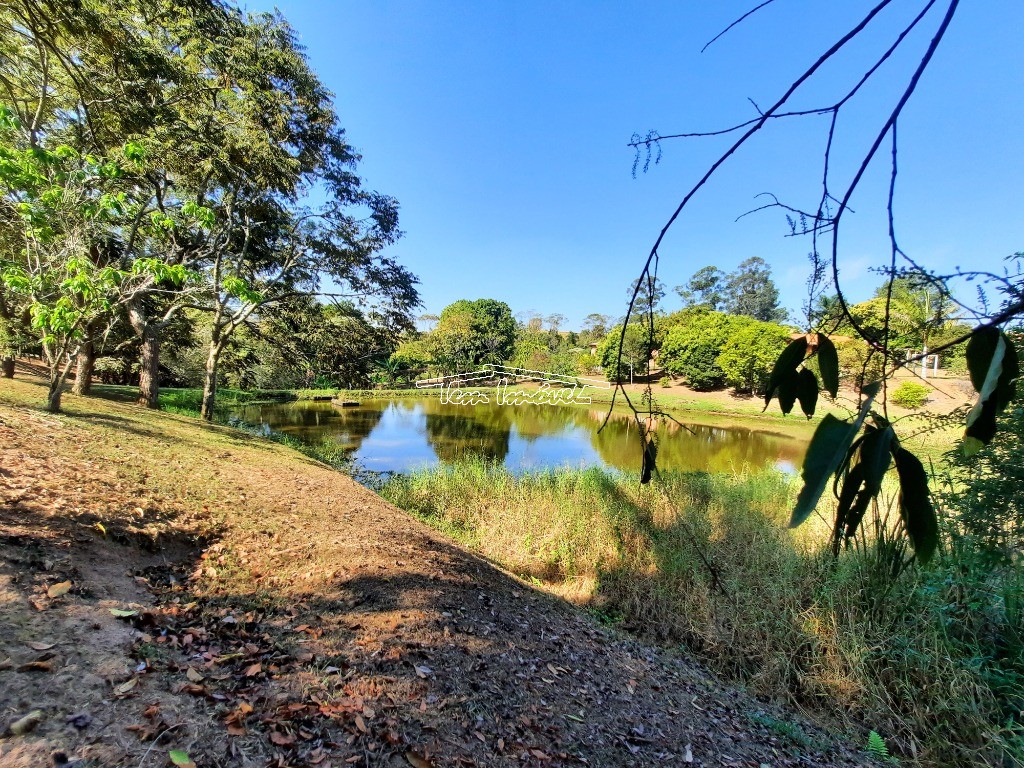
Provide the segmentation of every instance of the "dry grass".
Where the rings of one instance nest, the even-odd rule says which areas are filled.
[[[770,473],[738,476],[695,474],[666,476],[667,495],[637,482],[637,477],[594,469],[553,471],[516,477],[499,467],[468,463],[394,479],[382,490],[385,497],[515,572],[556,593],[591,607],[599,616],[666,643],[681,643],[718,670],[762,693],[783,698],[825,719],[882,733],[892,751],[927,765],[1015,764],[1005,741],[1004,701],[983,674],[980,661],[948,639],[949,575],[941,566],[927,571],[912,569],[893,583],[879,576],[901,552],[899,540],[883,537],[882,545],[848,551],[836,562],[828,552],[826,519],[812,521],[794,533],[786,528],[795,488],[788,477]],[[713,565],[720,586],[716,587],[701,554]]]

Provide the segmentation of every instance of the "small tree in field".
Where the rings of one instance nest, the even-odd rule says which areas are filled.
[[[80,154],[70,146],[60,145],[51,150],[40,146],[28,146],[20,141],[18,120],[11,111],[0,110],[0,206],[4,227],[18,236],[5,239],[6,247],[0,254],[4,287],[26,304],[49,371],[48,411],[59,412],[63,388],[81,345],[89,340],[97,325],[108,318],[113,308],[161,281],[180,284],[186,272],[163,267],[162,262],[147,257],[128,260],[110,255],[131,250],[136,235],[151,229],[151,222],[143,222],[140,207],[124,189],[122,165],[131,165],[142,150],[132,144],[123,148],[122,163]]]
[[[742,393],[763,394],[768,384],[775,361],[790,341],[790,335],[786,329],[773,323],[749,321],[736,328],[726,340],[716,362],[723,372],[725,383]]]

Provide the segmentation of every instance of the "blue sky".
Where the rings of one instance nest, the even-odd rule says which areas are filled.
[[[515,312],[562,313],[574,328],[592,311],[617,316],[625,311],[627,286],[636,277],[658,232],[687,189],[727,145],[725,138],[665,141],[662,163],[632,178],[633,151],[626,146],[633,133],[711,130],[756,116],[748,97],[764,107],[874,3],[778,0],[700,54],[702,45],[756,2],[495,2],[279,0],[277,6],[299,32],[312,64],[335,94],[340,121],[363,157],[359,170],[369,186],[399,199],[404,236],[392,252],[422,280],[423,311],[437,313],[455,299],[489,297],[506,301]],[[901,246],[932,269],[1000,268],[1003,257],[1023,248],[1020,181],[1024,178],[1024,55],[1018,33],[1024,26],[1024,2],[961,3],[947,37],[900,123],[901,152],[896,206]],[[729,161],[689,208],[661,247],[661,276],[671,291],[662,306],[671,311],[682,304],[671,290],[707,263],[728,271],[752,255],[770,263],[785,306],[796,311],[804,298],[809,240],[785,237],[788,225],[778,211],[735,219],[758,204],[757,193],[772,192],[795,206],[814,208],[819,191],[826,118],[780,121]],[[940,21],[939,7],[908,40],[908,54],[892,59],[842,118],[837,132],[833,187],[841,189]],[[867,271],[888,261],[885,203],[888,168],[883,155],[851,202],[841,253],[841,283],[854,300],[867,297],[881,278]],[[828,68],[794,105],[808,108],[834,100],[896,36],[921,3],[897,0],[858,45]],[[248,10],[269,10],[273,3],[249,2]]]

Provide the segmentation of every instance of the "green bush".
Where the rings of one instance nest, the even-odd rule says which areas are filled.
[[[890,398],[891,402],[901,407],[913,409],[920,408],[927,400],[931,390],[928,386],[914,381],[904,381],[891,393]]]
[[[747,320],[744,324],[729,335],[716,361],[724,374],[726,384],[739,391],[757,394],[763,393],[777,358],[790,342],[790,334],[787,329],[774,323]]]
[[[658,361],[666,371],[673,375],[684,377],[689,386],[698,391],[714,389],[723,386],[725,382],[725,373],[717,363],[717,359],[732,329],[745,319],[714,312],[693,313],[693,315],[670,328],[661,349]]]
[[[836,342],[841,377],[851,383],[858,390],[866,384],[880,379],[883,372],[883,355],[877,351],[872,354],[869,345],[863,340],[850,338]]]
[[[660,386],[667,388],[671,387],[672,381],[669,376],[663,376],[659,381]]]

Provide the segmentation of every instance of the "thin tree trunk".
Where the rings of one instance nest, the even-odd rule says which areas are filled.
[[[47,398],[47,403],[46,410],[51,413],[61,413],[61,400],[65,383],[70,372],[72,362],[72,358],[68,357],[67,363],[60,369],[59,363],[52,364],[50,368],[50,381]]]
[[[158,330],[149,324],[143,326],[142,337],[141,362],[138,404],[151,409],[157,409],[159,405],[159,366],[160,338]]]
[[[51,380],[47,398],[47,403],[46,410],[51,413],[59,413],[61,409],[61,400],[63,389],[63,382],[58,378]]]
[[[217,385],[217,370],[220,354],[223,348],[219,340],[212,340],[209,347],[205,371],[203,394],[201,408],[201,418],[208,421],[212,421],[214,413]]]
[[[93,371],[95,362],[95,350],[93,341],[91,337],[91,327],[88,331],[89,337],[82,344],[77,355],[77,365],[76,376],[72,390],[74,394],[82,396],[89,395],[91,391]]]
[[[2,377],[10,379],[14,378],[15,368],[15,361],[13,357],[4,357],[0,362],[0,373],[2,373]]]

